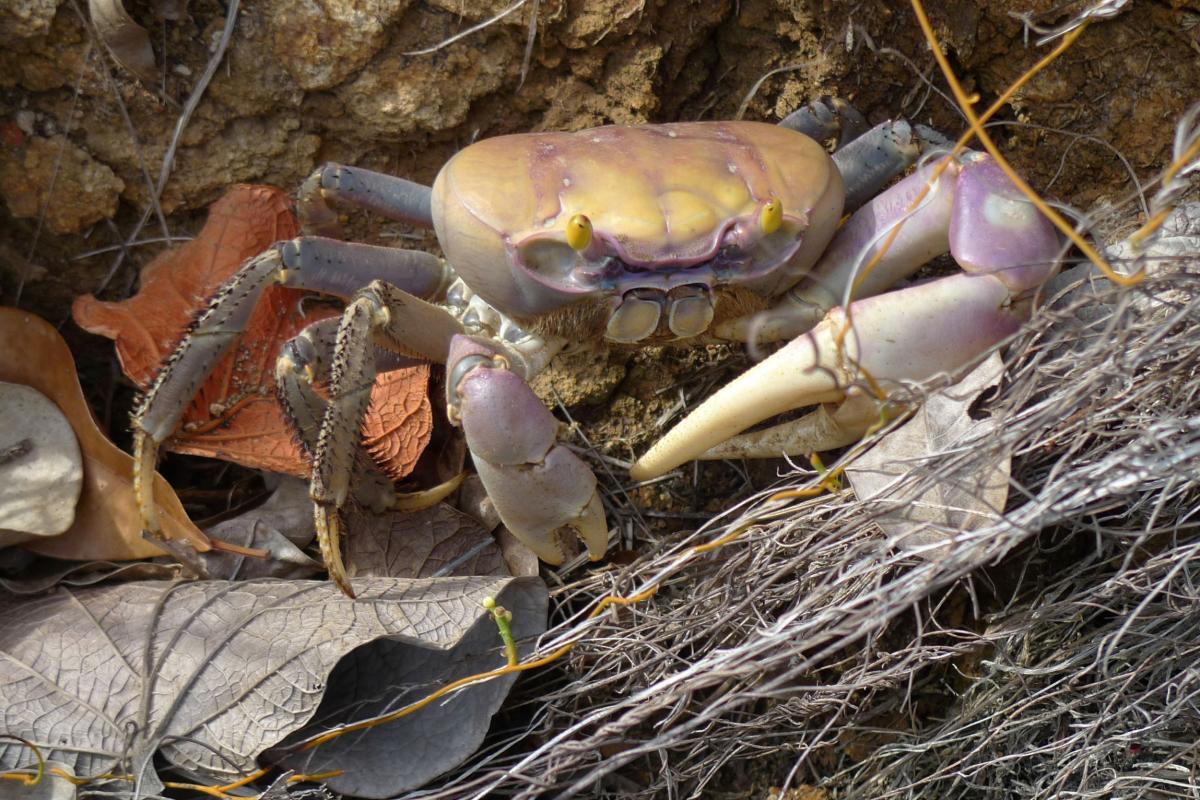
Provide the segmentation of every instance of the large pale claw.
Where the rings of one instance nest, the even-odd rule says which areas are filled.
[[[889,407],[866,392],[852,392],[841,404],[828,403],[820,405],[816,410],[796,419],[763,429],[735,436],[710,448],[697,457],[702,460],[779,457],[783,455],[801,456],[834,448],[847,446],[863,438],[870,428],[889,418]]]
[[[801,336],[718,391],[658,442],[629,470],[633,478],[640,481],[661,475],[758,422],[797,407],[824,403],[840,403],[850,388],[926,380],[942,372],[953,372],[1016,331],[1025,316],[1010,305],[1011,291],[993,275],[955,275],[853,303],[849,322],[843,309],[835,309],[808,335]],[[810,441],[814,451],[839,446],[845,441]]]
[[[478,473],[504,525],[544,561],[560,565],[567,556],[560,536],[569,527],[583,540],[593,561],[602,557],[607,549],[608,529],[592,470],[570,451],[556,443],[558,423],[520,376],[508,371],[504,359],[487,345],[460,335],[452,342],[448,386],[452,415],[460,418]]]

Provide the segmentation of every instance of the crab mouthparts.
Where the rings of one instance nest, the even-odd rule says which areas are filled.
[[[706,330],[712,321],[714,313],[714,302],[711,290],[707,285],[693,283],[674,287],[667,291],[656,288],[637,288],[624,293],[608,319],[605,338],[619,343],[634,343],[651,338],[685,339],[695,336]]]

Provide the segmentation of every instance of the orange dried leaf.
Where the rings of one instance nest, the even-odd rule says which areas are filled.
[[[132,458],[109,441],[96,425],[79,385],[70,351],[53,326],[34,315],[14,309],[0,308],[0,380],[30,386],[53,400],[68,419],[78,439],[84,462],[83,486],[72,527],[58,536],[29,542],[24,547],[43,555],[76,560],[130,560],[163,555],[161,550],[141,537],[141,522],[132,487]],[[193,525],[167,482],[156,474],[154,491],[164,534],[172,539],[188,541],[201,553],[210,550],[209,539]]]
[[[395,480],[405,477],[415,466],[416,460],[428,444],[432,434],[432,409],[428,394],[429,365],[420,365],[380,374],[372,390],[370,409],[363,428],[363,437],[368,451],[377,463]]]
[[[287,194],[270,186],[237,186],[211,207],[207,222],[196,239],[159,256],[142,270],[139,294],[122,302],[103,302],[87,294],[76,299],[72,310],[76,322],[88,331],[114,339],[123,371],[144,389],[211,295],[246,261],[280,240],[296,236],[299,229]],[[337,313],[330,308],[302,308],[303,291],[275,286],[266,289],[239,342],[215,367],[184,415],[179,429],[165,447],[176,452],[221,458],[254,467],[306,477],[309,468],[275,398],[274,365],[281,346],[308,324]],[[393,431],[381,450],[392,458],[383,467],[396,478],[408,474],[429,439],[408,432],[394,414],[421,402],[402,393],[418,394],[428,408],[426,366],[407,380],[389,381],[384,392],[378,383],[373,393],[374,402],[365,427],[369,431]],[[427,413],[426,429],[431,425],[431,413]]]

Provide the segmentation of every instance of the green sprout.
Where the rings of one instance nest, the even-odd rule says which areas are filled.
[[[519,661],[516,643],[511,630],[512,613],[503,607],[497,605],[495,598],[488,596],[482,602],[483,607],[490,612],[497,625],[500,637],[503,642],[508,665],[516,666]]]

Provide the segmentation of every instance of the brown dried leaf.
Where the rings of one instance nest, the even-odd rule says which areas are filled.
[[[220,785],[258,768],[258,759],[306,772],[341,771],[327,782],[334,791],[361,797],[391,797],[455,767],[477,747],[516,675],[509,675],[464,689],[397,721],[334,740],[308,751],[289,749],[287,743],[402,707],[452,680],[502,666],[506,657],[493,619],[481,606],[489,595],[513,612],[513,633],[523,643],[545,630],[547,593],[540,580],[476,577],[433,580],[368,579],[357,581],[358,600],[350,600],[327,582],[274,580],[130,583],[56,592],[35,598],[0,598],[0,713],[5,733],[32,741],[45,757],[65,762],[77,774],[149,775],[155,754],[201,781]],[[28,764],[29,750],[13,741],[0,739],[0,771]]]
[[[149,35],[146,30],[131,18],[124,8],[121,0],[88,0],[90,15],[99,36],[117,62],[144,83],[152,85],[159,79]]]
[[[237,186],[210,208],[208,220],[197,238],[156,258],[142,270],[139,294],[122,302],[101,302],[89,294],[77,298],[72,309],[75,320],[85,330],[114,339],[124,373],[144,389],[208,299],[245,261],[280,240],[296,236],[299,230],[287,194],[270,186]],[[280,348],[306,325],[337,313],[333,309],[301,304],[306,292],[276,286],[266,289],[238,344],[217,364],[184,415],[181,426],[165,447],[176,452],[220,458],[252,467],[305,477],[310,470],[275,397],[274,368]],[[386,373],[374,388],[364,432],[374,442],[371,449],[388,459],[380,464],[393,479],[408,475],[429,440],[433,414],[428,397],[428,365],[421,365]]]
[[[956,533],[985,527],[997,521],[1007,499],[1011,460],[1009,455],[976,474],[962,474],[961,470],[938,473],[936,481],[923,480],[918,487],[911,472],[931,463],[933,458],[967,442],[986,436],[998,426],[995,418],[972,419],[968,409],[985,390],[998,384],[1003,372],[1003,360],[995,352],[957,384],[933,393],[908,422],[882,439],[847,468],[846,475],[860,501],[886,505],[887,510],[875,519],[886,534],[908,548],[921,548],[926,557],[935,557],[939,551],[928,546],[947,543]]]
[[[52,326],[34,315],[14,309],[0,308],[0,380],[28,385],[53,400],[71,423],[84,457],[84,481],[73,524],[61,536],[30,542],[23,546],[42,555],[79,560],[120,560],[145,558],[164,554],[161,550],[141,537],[141,523],[132,489],[132,458],[110,442],[95,424],[80,387],[69,348]],[[165,536],[186,542],[202,553],[210,549],[208,538],[193,525],[169,485],[156,472],[154,492]]]
[[[379,374],[372,390],[371,405],[363,425],[363,438],[367,451],[379,466],[394,480],[400,480],[412,472],[418,458],[428,444],[432,435],[433,416],[428,390],[430,368],[426,363]]]

